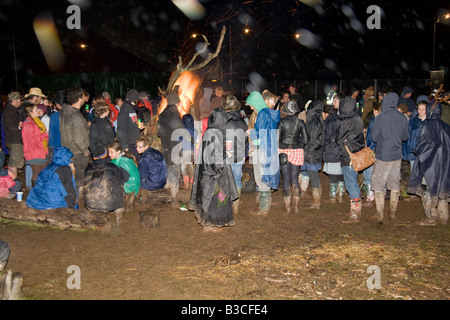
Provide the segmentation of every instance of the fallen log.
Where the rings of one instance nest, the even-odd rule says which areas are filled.
[[[49,225],[58,227],[64,229],[70,229],[99,230],[103,232],[110,231],[112,226],[110,214],[106,213],[94,211],[80,210],[68,208],[64,208],[44,210],[37,210],[26,207],[25,202],[19,202],[7,199],[0,199],[0,218],[22,221],[26,221],[42,225]]]

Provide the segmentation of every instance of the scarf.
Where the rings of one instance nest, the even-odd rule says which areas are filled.
[[[41,133],[42,133],[46,132],[46,128],[44,123],[40,120],[41,119],[37,117],[35,118],[30,116],[31,119],[35,122],[39,129]],[[47,150],[48,148],[48,139],[44,139],[42,143],[43,143],[44,149]]]

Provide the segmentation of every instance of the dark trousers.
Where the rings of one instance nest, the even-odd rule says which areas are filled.
[[[300,167],[292,164],[289,162],[285,164],[280,166],[282,176],[283,180],[283,194],[286,195],[289,193],[290,187],[292,183],[294,189],[299,189],[299,183],[298,178]]]
[[[72,158],[72,162],[74,165],[76,172],[75,171],[75,176],[74,178],[77,189],[78,191],[79,187],[83,185],[83,181],[85,176],[85,170],[89,163],[89,156],[85,156],[84,154],[77,154],[79,155],[74,155]]]

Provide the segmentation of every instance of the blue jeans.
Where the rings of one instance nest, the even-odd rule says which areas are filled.
[[[360,197],[360,189],[357,181],[357,177],[358,173],[354,171],[353,166],[342,166],[343,175],[344,175],[345,186],[349,194],[350,199],[355,199]]]
[[[243,187],[242,182],[242,170],[243,164],[236,163],[232,163],[231,166],[231,167],[236,185],[237,188],[241,188]]]

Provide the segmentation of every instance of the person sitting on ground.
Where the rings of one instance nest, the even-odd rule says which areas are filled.
[[[84,191],[84,202],[86,209],[104,212],[109,212],[114,211],[116,214],[117,223],[119,224],[124,211],[124,183],[128,181],[129,177],[129,173],[125,170],[122,170],[114,164],[106,162],[101,159],[93,160],[93,163],[86,168],[85,175],[83,193]]]
[[[26,205],[31,208],[42,210],[61,208],[73,208],[78,209],[78,196],[73,173],[75,169],[71,161],[73,154],[70,150],[64,147],[57,147],[54,151],[52,162],[43,169],[39,175],[35,186],[30,192],[26,201]]]
[[[22,182],[18,179],[17,178],[17,174],[13,171],[8,168],[4,168],[0,170],[0,197],[3,198],[7,198],[12,199],[16,197],[16,193],[22,190]]]
[[[162,153],[156,150],[151,147],[152,139],[150,135],[143,135],[136,141],[137,151],[140,156],[138,167],[140,178],[140,188],[151,191],[160,190],[166,185],[167,175],[166,163]]]
[[[124,170],[128,172],[129,176],[128,180],[124,183],[125,199],[125,211],[129,211],[134,207],[134,203],[135,197],[138,194],[140,186],[140,177],[138,169],[133,156],[129,154],[124,152],[120,143],[119,142],[115,142],[109,145],[108,152],[111,159],[111,162]]]

